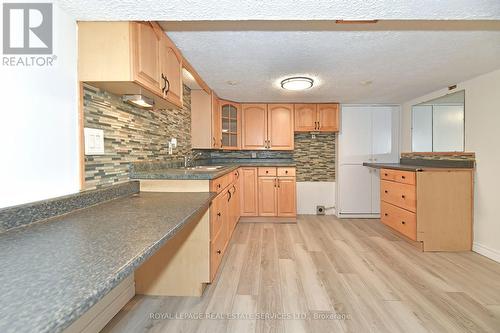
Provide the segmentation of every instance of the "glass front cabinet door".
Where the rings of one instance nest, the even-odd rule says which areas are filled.
[[[220,115],[221,115],[222,149],[238,149],[241,147],[240,136],[241,130],[241,125],[240,104],[222,100],[219,105],[221,110]]]

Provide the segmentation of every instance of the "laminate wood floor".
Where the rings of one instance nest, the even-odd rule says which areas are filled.
[[[339,220],[334,217],[299,216],[297,224],[240,223],[235,230],[230,246],[215,282],[207,288],[203,297],[154,297],[136,296],[105,328],[103,332],[362,332],[500,332],[500,264],[472,252],[452,253],[423,253],[394,234],[377,220]],[[211,316],[199,320],[195,318],[206,313]]]

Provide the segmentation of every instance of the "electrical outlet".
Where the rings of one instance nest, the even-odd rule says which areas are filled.
[[[251,154],[252,159],[253,158],[257,158],[257,153],[253,152]]]
[[[319,205],[317,205],[316,208],[316,215],[325,215],[325,206]]]

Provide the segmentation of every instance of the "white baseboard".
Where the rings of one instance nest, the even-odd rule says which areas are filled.
[[[347,214],[337,213],[336,216],[340,219],[378,219],[380,218],[380,214]]]
[[[500,251],[495,249],[490,248],[484,245],[477,242],[473,243],[472,251],[473,251],[486,257],[490,259],[500,263]]]

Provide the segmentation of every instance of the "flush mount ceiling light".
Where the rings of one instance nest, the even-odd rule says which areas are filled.
[[[314,80],[308,77],[291,77],[285,79],[281,81],[281,86],[282,88],[287,90],[298,91],[308,89],[312,87],[314,83]]]
[[[123,95],[122,98],[123,101],[134,106],[146,109],[152,109],[155,103],[153,99],[148,97],[141,94],[135,94],[133,95]]]

